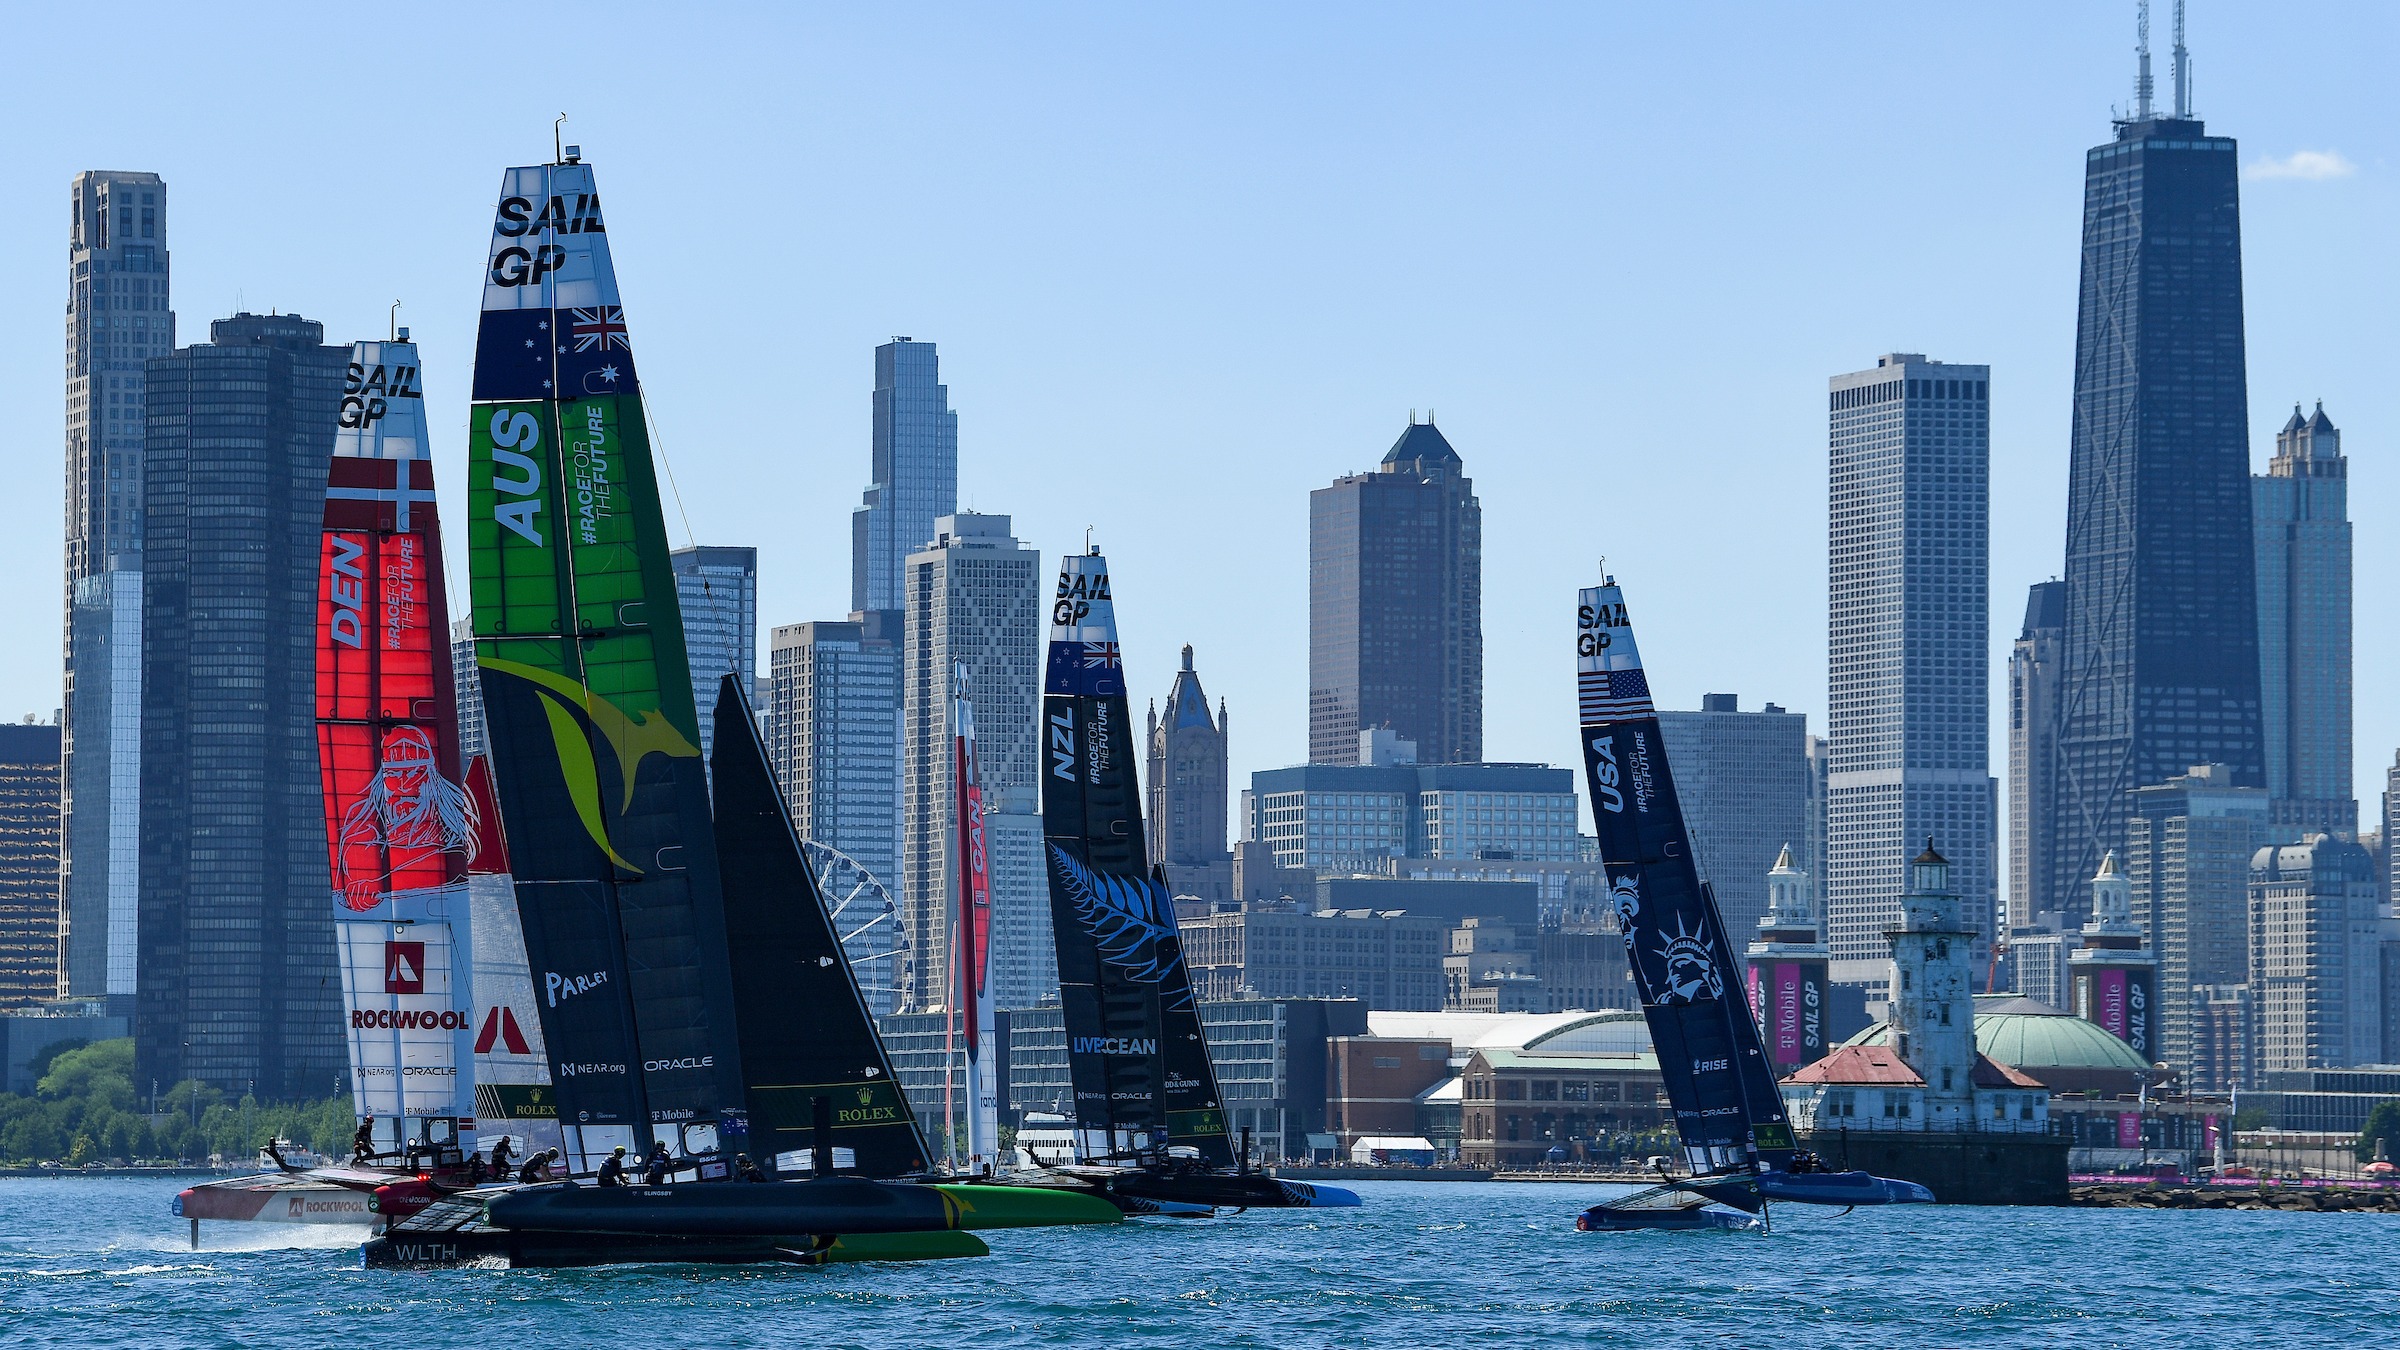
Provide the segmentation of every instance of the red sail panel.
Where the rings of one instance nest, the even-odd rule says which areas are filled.
[[[430,465],[422,461],[336,458],[332,462],[320,567],[316,714],[333,887],[344,909],[369,914],[391,893],[434,888],[462,879],[477,844],[478,810],[462,782],[452,712],[454,705]],[[400,503],[406,498],[408,529],[401,529]]]

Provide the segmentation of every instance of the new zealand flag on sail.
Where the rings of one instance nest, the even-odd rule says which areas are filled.
[[[601,306],[589,308],[486,310],[480,320],[472,397],[477,401],[567,399],[635,391],[636,374],[621,306]]]

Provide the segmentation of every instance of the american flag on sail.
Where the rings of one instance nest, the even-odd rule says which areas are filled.
[[[1087,668],[1116,668],[1121,666],[1120,644],[1114,641],[1085,644],[1081,663]]]
[[[1582,671],[1578,673],[1581,723],[1589,725],[1653,715],[1654,711],[1644,672],[1639,669],[1601,671]]]
[[[603,306],[592,308],[577,308],[570,310],[576,351],[619,349],[629,350],[629,340],[621,306]]]

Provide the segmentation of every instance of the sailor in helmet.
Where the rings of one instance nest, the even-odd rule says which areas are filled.
[[[627,1148],[623,1145],[616,1145],[609,1157],[602,1162],[597,1173],[597,1185],[604,1187],[616,1187],[628,1184],[625,1163]]]

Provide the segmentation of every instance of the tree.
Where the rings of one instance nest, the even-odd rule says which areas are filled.
[[[2379,1141],[2384,1144],[2387,1158],[2400,1163],[2400,1102],[2385,1101],[2374,1107],[2367,1119],[2356,1146],[2355,1155],[2361,1163],[2375,1159]]]
[[[113,1110],[131,1110],[136,1103],[132,1081],[134,1046],[130,1037],[86,1045],[56,1056],[36,1086],[37,1095],[49,1100],[76,1100],[84,1103],[105,1105]]]
[[[28,1062],[28,1075],[37,1082],[49,1072],[52,1064],[56,1058],[69,1052],[83,1048],[91,1044],[88,1038],[70,1037],[52,1043],[35,1052]]]

